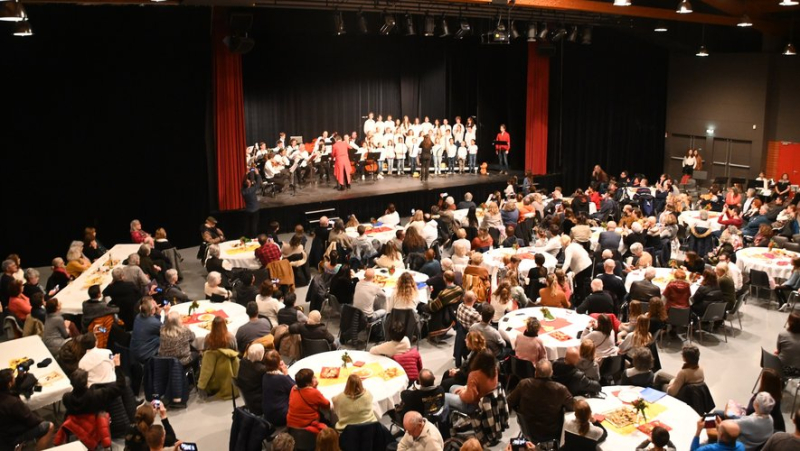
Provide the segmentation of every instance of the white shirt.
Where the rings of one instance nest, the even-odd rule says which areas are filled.
[[[471,140],[476,139],[476,130],[474,126],[471,127],[466,127],[465,138],[465,142],[470,144]]]
[[[438,223],[434,220],[430,220],[432,221],[427,222],[423,228],[422,233],[423,238],[426,240],[428,246],[430,247],[433,241],[435,241],[438,237]]]
[[[116,382],[115,365],[113,358],[113,353],[107,349],[95,347],[87,351],[79,362],[79,368],[85,370],[88,374],[88,383],[89,387],[95,384],[111,383]]]
[[[395,212],[381,216],[377,221],[387,226],[395,226],[399,224],[400,220],[399,213]]]
[[[426,420],[426,424],[424,426],[420,436],[415,439],[410,434],[406,433],[398,444],[397,451],[441,451],[444,447],[444,443],[440,432],[435,426]]]
[[[568,245],[564,251],[564,262],[562,266],[563,268],[567,269],[576,274],[590,267],[592,262],[591,259],[586,251],[581,245],[576,242],[573,242]]]
[[[454,144],[449,144],[446,146],[447,152],[447,157],[450,158],[455,158],[456,156],[457,150],[457,146]]]
[[[395,158],[400,159],[404,159],[406,154],[407,149],[405,144],[401,142],[398,142],[395,146]]]
[[[457,123],[452,127],[452,132],[454,136],[456,142],[460,142],[459,143],[463,141],[464,137],[465,130],[463,124]]]
[[[403,353],[411,349],[410,341],[408,337],[404,337],[400,342],[395,342],[390,340],[370,348],[370,354],[377,355],[383,355],[391,358],[395,355]]]
[[[687,166],[696,167],[696,159],[693,157],[684,157],[683,160],[682,164],[684,167]]]
[[[374,120],[372,119],[367,119],[365,122],[363,127],[363,131],[365,135],[375,130],[376,124]]]
[[[259,294],[256,298],[256,302],[259,314],[266,316],[275,328],[278,324],[278,311],[283,307],[279,301],[271,297],[263,297]]]
[[[737,291],[741,289],[743,285],[743,278],[741,270],[737,265],[730,262],[728,262],[728,274],[732,279],[734,283],[735,288]]]
[[[442,124],[439,128],[440,132],[442,135],[446,135],[448,131],[452,131],[452,129],[450,125],[448,123],[447,125]]]
[[[411,129],[414,133],[415,136],[420,136],[420,135],[422,131],[422,125],[420,124],[413,124],[411,127]]]
[[[421,127],[421,131],[423,135],[427,135],[434,127],[434,125],[427,121],[422,123]]]
[[[478,146],[476,145],[471,145],[468,147],[468,151],[469,155],[476,155],[478,151]]]
[[[457,152],[458,159],[466,159],[467,155],[467,148],[464,146],[459,146]]]
[[[419,147],[416,138],[415,138],[411,140],[411,144],[410,145],[407,143],[409,157],[414,158],[418,156],[419,151]]]

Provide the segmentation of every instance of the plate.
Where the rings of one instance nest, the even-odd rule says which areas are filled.
[[[320,378],[327,379],[335,379],[339,377],[340,371],[340,367],[322,367],[320,374]]]
[[[215,319],[215,315],[214,315],[210,313],[205,313],[207,314],[198,315],[197,320],[203,322],[209,321],[213,321]]]
[[[623,390],[618,394],[617,398],[622,402],[631,403],[636,400],[640,398],[640,392],[633,390]]]
[[[373,374],[372,370],[368,368],[361,368],[356,370],[351,373],[356,375],[362,379],[370,378]]]

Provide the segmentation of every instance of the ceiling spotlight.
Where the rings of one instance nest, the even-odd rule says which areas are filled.
[[[795,46],[790,41],[786,46],[782,54],[786,56],[794,56],[796,55],[796,51]]]
[[[446,19],[443,15],[440,21],[441,34],[438,36],[444,38],[450,36],[449,27]]]
[[[668,30],[666,23],[662,21],[659,21],[654,28],[654,32],[667,32]]]
[[[740,20],[737,25],[739,27],[752,27],[753,25],[752,21],[751,20],[747,14],[744,14],[740,19]]]
[[[15,36],[29,36],[33,35],[32,29],[30,23],[26,20],[24,21],[20,21],[15,24],[15,28],[13,34]]]
[[[457,39],[462,39],[467,36],[471,35],[471,27],[467,19],[463,18],[459,18],[459,28],[456,32],[454,36]],[[446,23],[444,23],[443,27],[446,31]],[[445,35],[442,36],[445,37]]]
[[[557,42],[564,38],[567,34],[567,32],[566,28],[562,25],[553,35],[551,39],[552,42]]]
[[[396,20],[394,14],[388,14],[384,16],[384,23],[380,29],[380,35],[387,35],[395,28],[396,24]]]
[[[151,2],[158,3],[167,1],[165,0],[151,0]]]
[[[799,2],[796,0],[783,0],[778,4],[781,6],[797,6],[800,2]]]
[[[693,12],[692,6],[690,2],[687,0],[681,0],[676,10],[677,14],[688,14]]]
[[[511,39],[517,39],[521,36],[518,30],[516,21],[512,21],[511,24],[511,29],[510,31]]]
[[[509,34],[504,23],[501,21],[499,21],[497,27],[489,33],[489,42],[499,44],[505,44],[509,43]]]
[[[530,21],[528,25],[528,27],[527,38],[528,42],[536,42],[537,38],[537,25],[535,21]]]
[[[424,21],[424,36],[429,37],[435,36],[434,35],[435,27],[435,21],[433,17],[431,16],[426,15]]]
[[[696,56],[701,57],[707,57],[710,55],[709,54],[705,46],[703,45],[701,45],[697,53],[696,52]]]
[[[338,36],[340,36],[346,34],[345,23],[344,25],[343,17],[341,12],[339,12],[334,15],[334,19],[335,31]]]
[[[578,33],[578,27],[574,25],[573,25],[570,30],[570,31],[566,41],[574,43],[577,41]]]
[[[413,16],[409,14],[406,14],[405,16],[406,32],[406,36],[415,36],[416,34]]]
[[[584,45],[590,45],[592,42],[592,31],[593,31],[591,26],[586,26],[583,30],[581,44]]]
[[[359,31],[363,34],[367,34],[369,32],[367,23],[366,18],[361,11],[357,15],[357,19]]]
[[[542,25],[539,32],[538,37],[543,40],[547,38],[549,31],[548,25],[545,21]]]
[[[27,20],[27,15],[23,6],[15,0],[16,1],[6,1],[0,2],[0,21],[4,21],[17,22]]]
[[[613,5],[616,6],[629,6],[631,5],[631,1],[629,0],[614,0]]]

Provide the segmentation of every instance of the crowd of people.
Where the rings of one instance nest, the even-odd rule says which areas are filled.
[[[706,384],[698,347],[689,345],[682,348],[683,366],[672,373],[659,365],[655,341],[658,334],[679,332],[665,327],[670,309],[688,309],[699,319],[710,305],[725,303],[732,309],[748,278],[735,264],[735,251],[745,245],[771,245],[757,235],[797,233],[796,198],[789,198],[778,185],[769,196],[731,187],[724,196],[718,186],[696,201],[680,191],[667,174],[660,176],[653,193],[645,177],[610,177],[596,166],[590,186],[565,197],[559,187],[548,195],[510,183],[507,191],[494,193],[480,209],[468,193],[460,202],[448,197],[404,222],[392,204],[377,217],[384,226],[399,226],[394,238],[382,244],[371,241],[357,218],[331,221],[323,217],[308,238],[302,225],[283,243],[275,221],[259,237],[254,255],[262,270],[236,270],[220,257],[219,245],[226,236],[212,216],[199,229],[204,244],[197,254],[208,272],[203,291],[211,301],[240,303],[250,320],[232,334],[223,318],[214,318],[201,348],[172,305],[191,301],[180,287],[180,265],[162,228],[152,238],[135,219],[131,224],[131,240],[141,247],[113,272],[109,286],[90,286],[80,317],[63,315],[57,293],[107,252],[93,228],[70,247],[65,260],[54,258],[52,274],[43,288],[36,269],[22,270],[18,255],[3,260],[0,287],[1,310],[29,334],[39,334],[71,381],[73,390],[63,400],[68,421],[100,416],[113,404],[110,437],[125,439],[126,449],[159,449],[181,445],[168,421],[166,408],[187,408],[186,398],[140,402],[142,368],[155,357],[173,357],[185,372],[196,375],[202,394],[226,399],[235,396],[228,380],[235,375],[247,409],[275,426],[314,433],[318,449],[346,449],[348,426],[380,423],[373,411],[373,396],[355,374],[348,378],[341,394],[328,400],[318,388],[317,374],[305,367],[291,375],[285,362],[299,359],[303,340],[326,340],[332,350],[343,346],[322,320],[322,292],[358,310],[368,322],[383,319],[385,334],[369,352],[392,358],[403,367],[411,383],[391,415],[403,437],[384,434],[386,444],[395,441],[399,450],[437,450],[459,438],[463,450],[499,443],[503,430],[474,430],[454,418],[467,418],[507,407],[516,412],[530,444],[553,441],[569,448],[579,442],[596,446],[609,436],[584,397],[598,395],[605,385],[628,384],[659,389],[696,407],[688,393]],[[778,372],[765,368],[747,408],[732,402],[716,412],[714,425],[699,421],[696,441],[675,447],[666,428],[657,428],[639,449],[794,450],[800,443],[800,435],[787,433],[779,407],[784,387]],[[498,322],[511,311],[532,306],[569,309],[592,316],[577,347],[567,349],[563,358],[548,359],[537,318],[528,319],[513,348],[498,330]],[[36,441],[40,450],[49,445],[58,428],[29,410],[20,397],[12,371],[0,370],[0,440],[5,443]],[[710,228],[702,217],[680,238],[676,216],[690,208],[719,211],[726,227],[719,236],[707,235],[710,246],[680,252],[679,240],[703,234]],[[774,350],[786,375],[800,375],[800,314],[791,312]],[[412,343],[423,338],[439,344],[453,329],[457,333],[453,348],[454,366],[436,375]],[[290,259],[295,272],[314,267],[304,310],[293,287],[264,274],[271,264]],[[493,248],[530,246],[535,266],[523,273],[518,255],[508,255],[498,265],[483,258]],[[776,289],[783,307],[789,294],[800,287],[800,259],[795,259],[793,275]],[[380,268],[400,273],[390,295],[375,279]],[[673,267],[672,279],[663,290],[652,281],[658,266]],[[273,449],[292,449],[295,437],[283,432],[273,439]],[[532,373],[522,378],[509,365],[510,361],[527,362]],[[117,346],[130,350],[131,367],[123,367]],[[699,438],[705,428],[718,442],[700,446]],[[619,358],[626,362],[618,372],[609,372],[607,363]],[[625,276],[639,270],[643,277],[626,288]],[[420,286],[408,270],[423,274],[428,279]],[[547,253],[558,262],[557,269],[545,267]],[[357,226],[358,238],[347,236],[346,226]],[[604,228],[594,241],[592,227]],[[692,294],[691,283],[699,280],[700,287]],[[564,423],[564,410],[575,413]]]

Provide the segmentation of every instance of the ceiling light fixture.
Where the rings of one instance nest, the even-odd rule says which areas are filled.
[[[778,4],[781,6],[797,6],[800,2],[799,2],[796,0],[783,0]]]
[[[697,53],[696,54],[697,57],[707,57],[710,55],[709,54],[704,44],[705,42],[705,25],[703,25],[702,32],[701,45]]]
[[[413,16],[409,14],[406,14],[405,16],[406,32],[406,36],[415,36],[416,34]]]
[[[361,34],[368,34],[369,31],[367,23],[366,18],[360,10],[357,15],[358,27]]]
[[[631,5],[631,1],[629,0],[614,0],[613,5],[614,6],[620,6],[622,7]]]
[[[512,40],[520,38],[521,36],[518,30],[517,24],[516,20],[511,22],[511,26],[510,35]]]
[[[676,10],[676,13],[681,14],[688,14],[693,12],[693,9],[691,3],[687,0],[681,0]]]
[[[528,42],[536,42],[537,38],[537,24],[535,21],[531,20],[528,24],[527,39]]]
[[[795,56],[796,54],[796,50],[793,44],[793,31],[794,21],[792,21],[791,24],[789,41],[785,47],[785,48],[782,54],[786,56]]]
[[[430,37],[434,36],[435,28],[435,21],[432,16],[426,15],[424,19],[424,29],[423,36]]]
[[[438,36],[443,38],[448,37],[451,35],[449,31],[449,27],[445,16],[442,16],[440,22],[441,34]]]
[[[584,45],[591,45],[592,43],[592,32],[593,30],[591,26],[586,26],[583,30],[581,44]]]
[[[459,29],[455,32],[454,38],[458,39],[462,39],[465,37],[470,35],[472,30],[468,20],[462,17],[463,18],[459,18]]]
[[[738,27],[752,27],[753,25],[752,21],[751,20],[747,14],[744,14],[740,19],[738,23],[737,24]]]
[[[567,34],[567,32],[566,28],[562,25],[553,35],[551,39],[552,42],[557,42],[564,38]]]
[[[337,12],[334,16],[335,31],[338,36],[340,36],[346,34],[345,23],[344,25],[343,17],[341,12]]]
[[[27,20],[27,15],[23,6],[15,0],[13,1],[6,1],[0,2],[0,21],[18,22],[22,21]]]
[[[394,29],[396,25],[396,20],[394,14],[386,14],[384,17],[384,23],[380,29],[380,34],[385,36],[391,33]]]
[[[574,43],[577,41],[578,33],[578,27],[575,25],[573,25],[570,30],[570,31],[566,41]]]
[[[538,38],[543,40],[547,38],[547,37],[549,33],[548,23],[544,22],[541,27],[538,36]]]
[[[15,28],[13,34],[15,36],[29,36],[33,35],[32,29],[30,23],[26,20],[24,21],[20,21],[15,24]]]
[[[654,32],[667,32],[668,30],[666,23],[662,21],[659,21],[656,25],[654,29]]]

